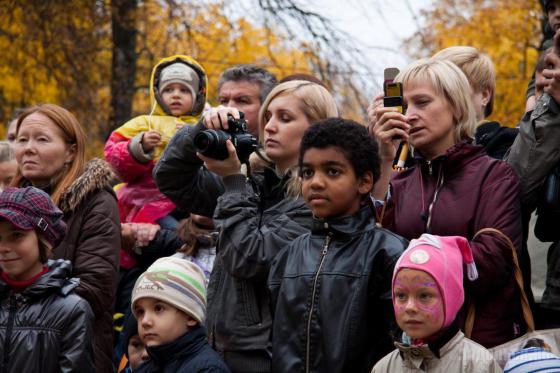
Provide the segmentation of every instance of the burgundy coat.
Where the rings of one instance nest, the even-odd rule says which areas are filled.
[[[472,282],[465,278],[466,302],[475,300],[476,316],[471,339],[486,347],[491,347],[513,339],[525,327],[521,317],[520,296],[514,280],[511,250],[504,241],[495,234],[485,233],[472,240],[474,233],[483,228],[496,228],[506,234],[520,252],[522,240],[521,220],[517,178],[510,166],[504,162],[490,158],[481,147],[463,141],[448,149],[447,154],[428,161],[417,155],[415,166],[401,173],[395,174],[391,182],[391,193],[383,219],[383,226],[408,239],[418,238],[423,232],[445,236],[456,235],[465,237],[470,240],[479,277],[476,281]]]

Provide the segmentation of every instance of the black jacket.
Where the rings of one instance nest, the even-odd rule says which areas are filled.
[[[198,373],[205,372],[228,373],[230,372],[223,361],[217,353],[213,351],[206,340],[206,333],[204,327],[198,326],[169,344],[147,347],[147,351],[149,355],[149,360],[138,367],[133,373]]]
[[[493,158],[501,160],[504,159],[505,155],[513,143],[519,131],[517,128],[502,127],[498,122],[490,121],[482,124],[477,127],[475,135],[475,143],[484,147],[488,155]]]
[[[270,350],[269,336],[272,323],[269,305],[270,300],[266,283],[271,262],[278,252],[299,236],[309,231],[312,224],[312,214],[301,198],[293,199],[285,198],[285,184],[288,177],[280,180],[270,168],[254,174],[253,182],[247,181],[243,175],[235,175],[222,179],[204,168],[201,160],[197,158],[193,142],[194,136],[204,128],[200,123],[193,127],[185,126],[172,138],[163,155],[154,170],[154,177],[160,190],[183,210],[207,216],[214,214],[216,225],[220,230],[217,246],[217,254],[208,287],[207,324],[211,345],[221,351],[239,351]]]
[[[71,262],[62,260],[48,262],[49,271],[20,293],[14,293],[6,283],[0,279],[0,372],[94,372],[91,340],[92,342],[93,313],[88,303],[74,292],[80,280],[69,278],[71,271]]]
[[[398,258],[407,246],[405,239],[375,225],[374,215],[369,207],[365,205],[356,215],[324,220],[315,220],[312,232],[298,238],[278,255],[273,263],[268,282],[274,311],[274,319],[272,337],[274,372],[369,372],[375,363],[394,348],[392,343],[396,329],[391,298],[391,285],[393,270]]]

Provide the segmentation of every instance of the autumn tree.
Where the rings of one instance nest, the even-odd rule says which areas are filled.
[[[0,121],[6,123],[14,109],[42,102],[58,103],[74,112],[87,131],[99,154],[99,149],[109,132],[132,116],[147,111],[149,95],[147,88],[151,68],[161,57],[175,53],[190,54],[202,63],[209,75],[210,87],[214,88],[220,72],[231,65],[252,62],[268,68],[281,77],[294,72],[305,72],[320,76],[336,92],[347,113],[363,114],[360,91],[355,83],[350,63],[359,64],[361,59],[357,50],[326,18],[308,10],[313,2],[305,0],[254,0],[254,14],[250,16],[233,12],[235,2],[212,1],[178,0],[78,0],[71,2],[60,0],[38,1],[28,0],[0,0],[0,46],[5,52],[0,64],[3,79],[0,83]],[[215,92],[210,90],[210,100],[214,100]]]
[[[7,121],[14,109],[40,102],[59,102],[82,118],[89,118],[84,122],[89,126],[96,122],[95,111],[90,108],[101,107],[105,104],[98,92],[108,80],[107,70],[97,67],[106,64],[107,53],[103,53],[103,41],[108,34],[105,25],[106,14],[101,3],[87,0],[76,0],[69,7],[66,1],[20,1],[2,0],[0,6],[0,47],[3,52],[0,67],[2,78],[0,82],[0,121]]]
[[[444,48],[457,45],[470,45],[482,50],[492,58],[496,69],[497,83],[494,111],[492,118],[506,125],[516,126],[523,113],[525,106],[525,90],[534,70],[534,66],[538,57],[542,34],[541,28],[542,8],[538,1],[516,0],[436,0],[431,8],[422,12],[424,26],[404,44],[410,55],[416,58],[427,57]]]

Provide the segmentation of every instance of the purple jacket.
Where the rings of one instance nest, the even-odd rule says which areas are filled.
[[[517,177],[509,165],[486,155],[482,147],[463,141],[448,149],[447,154],[428,161],[417,155],[415,166],[401,173],[395,174],[391,182],[391,194],[383,219],[384,227],[410,240],[418,237],[425,232],[443,236],[458,235],[470,240],[479,277],[475,282],[465,281],[466,303],[474,300],[476,308],[476,317],[471,339],[488,348],[509,341],[519,334],[525,326],[521,316],[520,297],[514,280],[511,250],[503,240],[495,234],[485,233],[472,240],[475,233],[482,228],[494,228],[500,230],[511,239],[521,257],[522,229]]]

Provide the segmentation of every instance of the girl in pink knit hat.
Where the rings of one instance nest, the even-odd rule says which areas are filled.
[[[371,372],[400,372],[405,371],[424,372],[501,372],[500,367],[489,352],[482,346],[466,338],[459,329],[458,314],[464,302],[463,275],[463,264],[466,264],[467,277],[473,282],[478,276],[469,244],[465,237],[455,236],[446,237],[423,234],[420,238],[412,241],[395,266],[392,283],[393,304],[397,323],[403,332],[402,341],[394,344],[398,348],[378,362]]]

